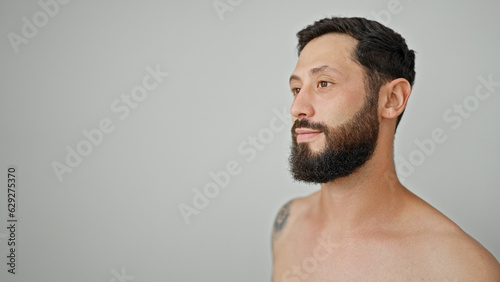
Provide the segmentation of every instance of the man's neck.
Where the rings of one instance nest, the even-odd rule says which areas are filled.
[[[346,177],[340,178],[330,182],[322,184],[319,199],[319,211],[321,220],[325,226],[333,226],[342,233],[372,231],[392,222],[396,213],[403,208],[404,203],[403,199],[407,191],[400,183],[397,178],[394,165],[392,158],[382,157],[387,156],[387,152],[375,152],[371,159],[367,162],[354,173]]]

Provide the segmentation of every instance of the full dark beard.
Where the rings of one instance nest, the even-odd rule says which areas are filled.
[[[292,139],[291,154],[289,159],[290,165],[290,170],[295,180],[316,183],[325,183],[330,182],[340,177],[344,177],[353,173],[367,161],[372,156],[376,146],[379,128],[376,99],[368,98],[365,103],[362,109],[358,112],[348,121],[343,124],[333,128],[321,123],[310,122],[308,119],[297,119],[292,128]],[[308,143],[297,143],[295,129],[299,127],[320,130],[325,134],[326,142],[324,150],[320,152],[312,152]]]

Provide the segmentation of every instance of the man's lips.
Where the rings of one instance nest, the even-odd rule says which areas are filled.
[[[304,142],[312,139],[322,133],[322,131],[305,128],[297,128],[295,130],[297,141],[298,142]]]

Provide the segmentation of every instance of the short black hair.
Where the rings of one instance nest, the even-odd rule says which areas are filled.
[[[415,52],[409,49],[404,38],[393,30],[377,22],[363,18],[357,17],[333,17],[322,19],[307,27],[297,33],[298,41],[297,49],[299,55],[305,46],[313,39],[329,33],[337,33],[346,34],[358,40],[359,41],[355,50],[353,59],[357,61],[364,67],[367,85],[373,94],[378,94],[381,86],[385,83],[398,78],[405,78],[412,87],[415,79]],[[396,129],[400,121],[404,112],[404,110],[397,119]]]

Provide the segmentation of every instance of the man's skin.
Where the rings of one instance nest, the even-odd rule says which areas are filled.
[[[352,174],[321,185],[321,189],[309,196],[292,200],[283,207],[277,216],[273,232],[273,281],[496,281],[500,281],[500,264],[487,250],[444,215],[401,185],[397,177],[393,160],[393,143],[397,117],[401,114],[405,107],[411,92],[411,86],[407,80],[401,78],[385,83],[379,91],[378,116],[380,125],[376,148],[372,157]],[[352,58],[358,40],[347,35],[330,33],[314,39],[308,43],[302,51],[290,81],[290,86],[295,97],[291,109],[293,121],[304,118],[334,127],[345,122],[362,108],[365,101],[364,68]],[[312,152],[321,152],[325,143],[325,135],[321,133],[299,134],[299,142],[307,142]]]

